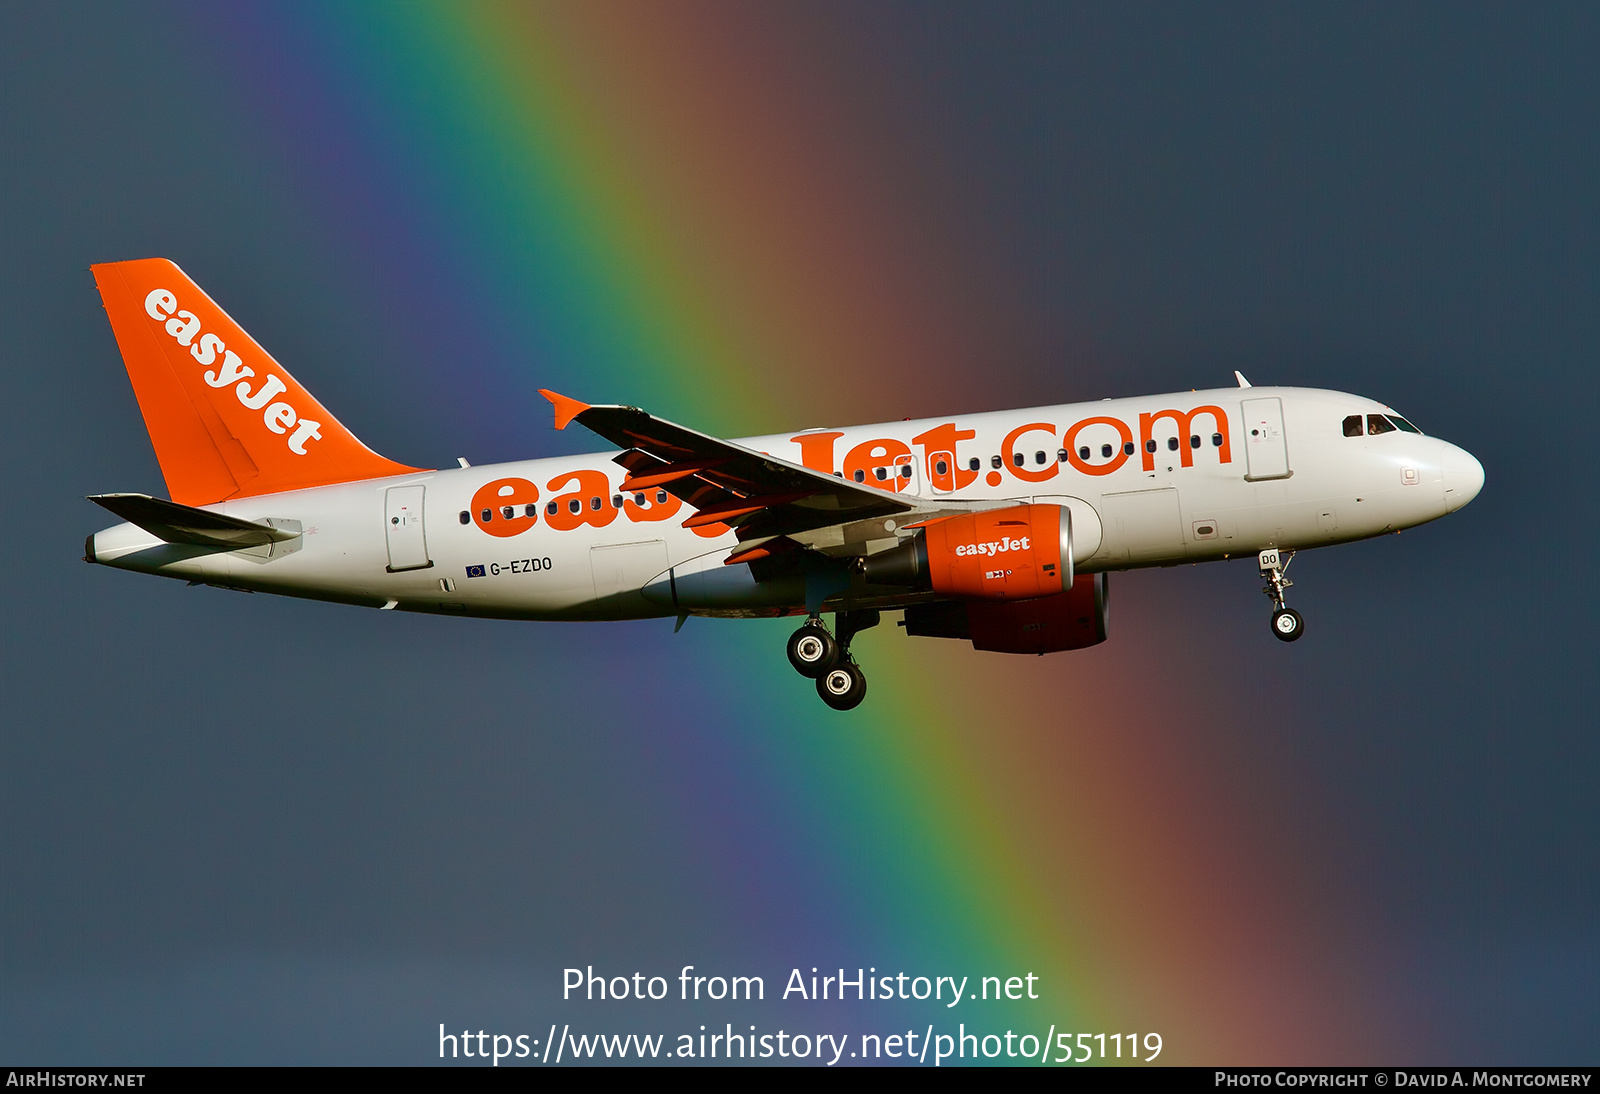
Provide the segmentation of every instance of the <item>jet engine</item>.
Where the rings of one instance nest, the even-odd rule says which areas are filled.
[[[1071,510],[1052,504],[1027,504],[1008,508],[942,518],[928,522],[914,539],[900,546],[862,559],[862,574],[870,584],[903,585],[932,591],[954,598],[987,601],[1020,601],[1060,594],[1073,585]]]

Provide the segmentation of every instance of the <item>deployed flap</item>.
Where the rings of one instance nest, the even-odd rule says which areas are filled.
[[[118,493],[88,497],[114,514],[169,543],[230,548],[254,547],[298,538],[301,533],[191,507],[136,493]]]
[[[716,522],[737,525],[742,539],[779,535],[863,519],[909,513],[922,507],[920,502],[833,476],[659,419],[638,408],[612,405],[591,406],[546,390],[541,392],[555,406],[558,429],[574,420],[626,451],[616,460],[631,472],[621,489],[664,488],[699,511],[685,523],[687,527]]]

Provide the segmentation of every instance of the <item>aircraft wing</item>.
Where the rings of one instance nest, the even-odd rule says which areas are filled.
[[[553,405],[558,430],[575,421],[625,450],[614,459],[630,473],[620,488],[625,492],[664,489],[698,511],[684,522],[686,528],[722,523],[735,527],[740,540],[767,539],[857,521],[922,512],[926,503],[804,467],[655,417],[638,408],[618,405],[590,405],[546,390],[541,392]]]

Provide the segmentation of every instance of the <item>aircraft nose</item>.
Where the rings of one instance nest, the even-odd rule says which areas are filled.
[[[1463,449],[1447,443],[1441,462],[1446,511],[1454,512],[1475,498],[1481,490],[1485,481],[1484,469],[1479,461]]]

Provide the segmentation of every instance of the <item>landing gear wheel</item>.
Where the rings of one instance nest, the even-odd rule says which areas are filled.
[[[1258,562],[1259,573],[1268,583],[1262,590],[1272,602],[1275,609],[1271,618],[1271,629],[1274,636],[1282,642],[1291,642],[1298,640],[1304,634],[1304,622],[1299,613],[1285,605],[1284,591],[1295,584],[1286,577],[1287,569],[1294,556],[1294,550],[1274,548],[1259,551]]]
[[[819,623],[806,623],[790,636],[787,645],[788,658],[795,670],[803,676],[815,679],[821,677],[838,663],[840,656],[840,646],[831,634]]]
[[[852,709],[860,704],[865,697],[867,685],[865,675],[853,661],[845,660],[818,677],[816,683],[818,694],[827,705],[836,710],[844,711]]]

